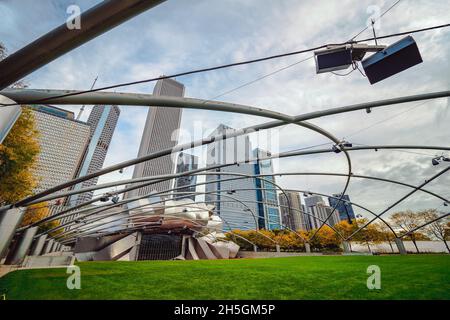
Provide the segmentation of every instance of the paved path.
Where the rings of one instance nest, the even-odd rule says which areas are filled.
[[[20,267],[16,265],[0,265],[0,278],[7,274],[8,273],[15,270],[19,269]]]

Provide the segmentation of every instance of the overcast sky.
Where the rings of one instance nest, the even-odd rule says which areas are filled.
[[[98,74],[97,87],[260,57],[313,47],[324,44],[346,41],[364,28],[373,8],[385,11],[396,1],[376,0],[302,1],[286,0],[169,0],[76,49],[26,77],[25,82],[32,88],[73,89],[88,89]],[[311,59],[219,98],[224,101],[256,106],[292,115],[374,100],[450,89],[450,27],[414,35],[425,62],[372,86],[357,70],[344,78],[330,73],[315,75],[315,61]],[[310,121],[325,128],[339,138],[345,138],[354,143],[371,145],[392,144],[450,146],[450,101],[445,98],[422,103],[410,103],[374,109],[369,115],[364,110]],[[85,10],[101,1],[87,0],[0,0],[0,39],[12,53],[65,21],[67,5],[76,4]],[[444,168],[445,164],[433,167],[430,160],[441,152],[414,150],[419,153],[381,151],[352,151],[353,173],[393,179],[417,185]],[[211,99],[238,86],[306,58],[310,53],[271,61],[178,78],[186,87],[186,97]],[[437,1],[403,0],[382,18],[377,33],[383,35],[450,22],[450,1]],[[147,111],[144,107],[123,106],[121,116],[104,166],[134,158],[137,153]],[[237,128],[270,121],[264,118],[209,111],[184,110],[181,129],[199,139],[199,131],[205,136],[221,123]],[[352,200],[376,212],[381,211],[411,190],[405,187],[354,178],[348,192]],[[317,156],[304,156],[280,160],[276,165],[276,172],[348,172],[344,155],[331,153]],[[273,133],[280,142],[272,151],[286,151],[329,142],[326,138],[295,125],[288,125]],[[325,193],[339,193],[346,180],[342,178],[304,176],[276,178],[283,187],[308,190]],[[445,211],[441,200],[418,193],[392,210],[434,208]],[[450,173],[429,184],[426,188],[450,198]],[[154,82],[130,87],[118,88],[118,92],[152,93]],[[120,173],[113,173],[100,178],[100,183],[122,178]],[[372,37],[370,28],[360,35],[358,39]],[[391,38],[379,42],[388,45],[400,39]],[[132,168],[127,168],[122,179],[132,176]],[[185,141],[189,138],[185,133],[180,140]],[[90,106],[82,117],[87,119]],[[76,112],[79,107],[67,107]]]

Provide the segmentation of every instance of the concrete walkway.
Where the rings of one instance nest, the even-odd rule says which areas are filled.
[[[20,266],[16,265],[0,265],[0,278],[7,274],[7,273],[20,269]]]

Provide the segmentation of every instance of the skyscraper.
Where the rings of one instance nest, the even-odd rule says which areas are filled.
[[[97,105],[93,107],[86,123],[90,125],[90,133],[89,142],[84,154],[83,159],[77,171],[77,177],[85,176],[101,169],[103,166],[120,113],[120,110],[118,106],[102,105]],[[88,201],[92,198],[94,191],[84,193],[72,196],[68,203],[69,206],[73,206]],[[96,185],[99,177],[97,177],[76,185],[72,189],[77,190],[91,186]]]
[[[149,108],[139,150],[138,157],[142,157],[155,152],[174,147],[177,143],[177,131],[180,125],[182,109],[176,108],[171,108],[154,106]],[[172,174],[174,171],[174,164],[170,155],[159,158],[136,164],[133,173],[133,178],[138,178],[157,175]],[[185,89],[184,85],[172,79],[165,79],[157,81],[152,95],[161,96],[184,97]],[[154,190],[159,191],[164,191],[171,188],[171,181],[168,180],[129,191],[125,197],[143,196]]]
[[[336,209],[332,214],[329,219],[328,217],[331,213],[333,209],[330,207],[321,203],[313,206],[307,207],[308,213],[313,216],[308,216],[309,221],[311,229],[318,229],[325,219],[329,225],[333,226],[339,222],[339,215]]]
[[[286,194],[289,201],[290,209],[288,206],[288,202],[284,193],[279,193],[279,200],[281,213],[283,224],[294,230],[308,230],[307,218],[303,211],[304,207],[301,203],[301,197],[299,192],[291,191],[285,191]]]
[[[177,164],[176,173],[181,173],[197,169],[198,167],[198,158],[197,156],[181,152],[180,152],[178,156]],[[183,176],[176,178],[175,184],[175,188],[181,188],[174,191],[177,192],[195,192],[196,188],[197,176],[192,175],[190,176]],[[195,200],[195,194],[191,195],[178,195],[175,197],[179,198],[187,198]]]
[[[207,203],[215,205],[217,214],[224,220],[224,230],[236,229],[250,230],[258,227],[259,210],[258,209],[254,178],[244,178],[223,174],[227,172],[239,173],[253,175],[254,173],[254,164],[250,163],[243,163],[238,165],[233,165],[217,169],[216,172],[222,174],[206,176],[206,182],[208,182],[205,187],[206,193],[205,199]],[[241,136],[223,140],[219,140],[214,143],[209,144],[207,148],[207,161],[208,165],[233,163],[240,160],[249,159],[251,154],[251,148],[250,141],[248,136]],[[233,132],[235,129],[229,127],[221,124],[209,136],[221,135]],[[236,180],[223,181],[230,178],[241,178]]]
[[[318,195],[311,195],[309,196],[304,198],[305,203],[306,207],[310,207],[316,205],[320,204],[318,203],[325,205],[325,203],[322,197]]]
[[[329,197],[328,200],[331,207],[333,207],[337,204],[338,204],[336,208],[338,210],[340,218],[341,221],[346,220],[350,221],[355,219],[355,214],[352,206],[350,202],[346,202],[351,200],[350,199],[348,195],[343,195],[342,200],[344,200],[339,202],[340,194],[333,194],[333,198]]]
[[[74,114],[70,111],[47,105],[32,105],[36,126],[39,132],[40,153],[39,153],[34,173],[40,180],[38,185],[34,192],[38,193],[55,186],[71,180],[75,177],[76,170],[80,163],[89,138],[90,128],[88,124],[80,121],[74,120]]]
[[[258,205],[259,227],[261,229],[282,229],[280,213],[278,204],[277,189],[274,176],[264,176],[263,179],[255,179],[255,183]],[[260,158],[265,158],[271,156],[270,152],[258,148],[253,151],[256,159],[254,166],[254,175],[269,175],[273,174],[273,165],[271,159],[264,159],[260,160]]]
[[[306,209],[309,214],[307,217],[309,229],[315,229],[319,227],[323,223],[321,222],[326,220],[333,210],[332,208],[326,205],[321,196],[317,195],[313,195],[311,196],[305,197],[305,205]],[[339,214],[336,209],[327,221],[328,224],[332,225],[332,226],[336,224],[340,221]]]

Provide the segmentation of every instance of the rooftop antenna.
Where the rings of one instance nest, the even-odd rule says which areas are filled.
[[[83,106],[81,107],[76,119],[76,120],[80,120],[82,114],[85,108],[85,105],[81,105]],[[97,75],[96,78],[94,80],[90,89],[91,91],[94,88],[96,81],[97,83],[98,77]]]

